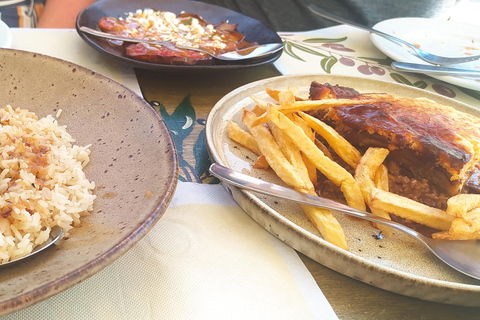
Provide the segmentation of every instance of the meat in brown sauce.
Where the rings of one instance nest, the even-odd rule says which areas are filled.
[[[478,192],[478,186],[480,171],[476,166],[480,158],[473,150],[472,141],[480,141],[480,132],[475,128],[480,127],[480,120],[447,107],[440,107],[428,100],[399,98],[384,94],[362,94],[350,88],[335,86],[313,82],[310,88],[310,100],[321,99],[343,98],[356,99],[381,98],[385,101],[370,103],[363,102],[352,106],[341,106],[311,113],[314,116],[330,124],[351,143],[363,152],[369,147],[384,147],[391,151],[387,161],[396,163],[403,168],[403,176],[392,174],[392,191],[437,208],[444,208],[447,197],[462,192]],[[474,169],[478,171],[478,175],[472,175]]]

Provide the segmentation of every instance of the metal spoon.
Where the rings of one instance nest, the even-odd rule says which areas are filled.
[[[464,63],[474,61],[480,59],[480,55],[473,56],[459,57],[444,57],[432,54],[424,51],[418,48],[414,45],[404,40],[383,32],[357,23],[343,18],[330,13],[323,10],[314,5],[309,5],[308,8],[314,13],[325,18],[330,20],[348,25],[361,29],[365,30],[380,36],[387,39],[407,46],[412,49],[414,54],[423,60],[429,63],[436,65],[446,65]]]
[[[63,234],[63,230],[62,228],[58,226],[54,226],[51,230],[49,237],[44,243],[34,248],[31,253],[19,258],[0,264],[0,267],[7,266],[25,259],[32,256],[33,255],[42,251],[49,247],[55,243],[60,239]]]
[[[200,48],[195,48],[177,45],[170,42],[158,40],[151,40],[131,38],[114,35],[96,30],[83,26],[79,29],[88,34],[99,37],[109,39],[135,43],[144,43],[156,45],[162,45],[168,47],[173,47],[181,49],[190,50],[206,53],[216,59],[228,61],[245,60],[247,59],[258,58],[275,53],[283,49],[283,43],[276,43],[264,44],[251,47],[235,51],[232,51],[220,54],[215,54],[207,50]]]
[[[323,208],[330,209],[356,217],[390,226],[406,233],[416,239],[426,247],[445,263],[458,271],[476,279],[480,279],[480,242],[476,240],[441,240],[429,238],[399,223],[379,217],[369,213],[326,199],[298,192],[294,190],[267,182],[238,172],[218,164],[213,163],[210,168],[210,171],[213,175],[226,182],[238,187],[289,200],[304,204]]]

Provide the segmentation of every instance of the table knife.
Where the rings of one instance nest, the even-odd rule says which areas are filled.
[[[422,64],[401,62],[393,62],[391,65],[394,70],[405,72],[409,72],[430,74],[450,76],[478,77],[480,77],[480,70],[473,70],[457,68],[439,66]]]

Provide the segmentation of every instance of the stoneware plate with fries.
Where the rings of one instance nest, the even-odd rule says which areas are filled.
[[[430,237],[455,240],[480,238],[480,193],[479,180],[480,112],[472,107],[439,95],[399,84],[346,76],[322,75],[295,75],[271,78],[248,84],[226,95],[213,108],[207,120],[206,139],[212,160],[233,169],[271,182],[292,187],[297,190],[322,196],[402,223]],[[333,270],[383,289],[405,295],[431,301],[468,306],[480,306],[480,281],[466,276],[445,265],[417,241],[397,231],[330,211],[297,205],[291,202],[243,190],[224,184],[241,207],[256,221],[271,233],[297,250]]]

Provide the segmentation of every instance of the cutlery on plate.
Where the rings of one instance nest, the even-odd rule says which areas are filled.
[[[4,266],[11,265],[9,264],[15,263],[32,256],[44,250],[52,245],[58,241],[61,237],[63,233],[63,229],[62,228],[58,226],[54,226],[51,230],[49,237],[44,243],[34,248],[31,253],[28,254],[22,257],[0,264],[0,268]]]
[[[439,66],[427,65],[423,64],[400,62],[393,62],[391,65],[394,70],[405,72],[409,72],[431,74],[437,75],[454,76],[477,77],[480,77],[480,70],[470,70],[464,69]]]
[[[243,189],[246,189],[304,204],[333,210],[366,220],[383,224],[404,232],[416,239],[425,246],[441,260],[453,268],[473,278],[480,279],[480,241],[474,240],[440,240],[427,237],[414,230],[394,221],[388,220],[374,215],[336,202],[331,200],[298,192],[296,190],[273,184],[238,172],[215,163],[210,166],[210,172],[218,178],[228,183]]]
[[[144,43],[156,45],[162,45],[168,47],[173,47],[181,49],[197,51],[205,53],[219,60],[231,61],[251,59],[254,58],[259,58],[279,51],[283,49],[283,43],[274,43],[258,45],[247,48],[220,54],[215,54],[208,50],[200,48],[195,48],[177,45],[170,42],[158,40],[152,40],[131,38],[114,35],[89,28],[83,25],[80,30],[85,33],[95,36],[108,39],[136,43]]]
[[[444,57],[429,53],[424,51],[412,44],[404,40],[389,34],[357,23],[343,18],[330,13],[323,10],[314,5],[309,5],[308,8],[314,13],[325,18],[330,20],[348,25],[371,32],[372,33],[380,36],[387,39],[407,46],[412,49],[414,54],[423,60],[431,64],[438,65],[446,65],[464,63],[474,61],[480,59],[480,55],[473,56],[457,57]]]

